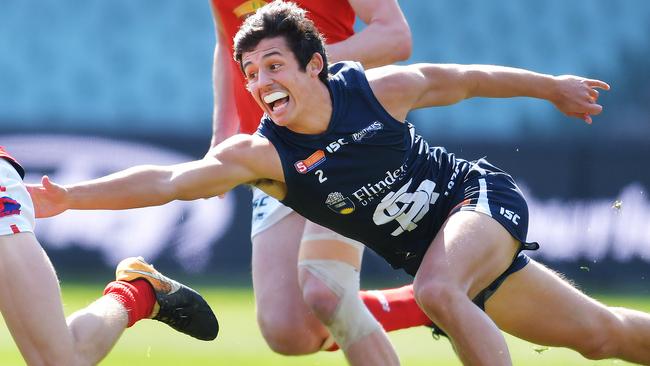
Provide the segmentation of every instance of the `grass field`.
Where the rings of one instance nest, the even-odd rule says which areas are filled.
[[[205,295],[219,317],[221,328],[219,337],[214,342],[201,342],[175,332],[162,323],[151,321],[142,321],[126,331],[110,354],[101,364],[107,366],[152,366],[217,365],[240,366],[249,365],[262,366],[323,365],[347,365],[341,352],[329,353],[321,352],[315,355],[292,357],[276,355],[267,348],[255,324],[253,295],[250,289],[213,288],[199,287],[197,289]],[[447,341],[443,339],[433,340],[427,328],[417,328],[392,333],[391,338],[395,345],[403,365],[460,365]],[[535,345],[511,338],[507,338],[515,365],[630,365],[619,360],[591,361],[584,359],[577,353],[564,349],[552,348],[544,350]],[[99,294],[102,285],[70,285],[64,283],[63,293],[67,313],[89,304]],[[24,364],[4,324],[0,328],[0,366],[10,366]],[[640,310],[650,311],[650,299],[616,296],[598,297],[609,304],[633,307]]]

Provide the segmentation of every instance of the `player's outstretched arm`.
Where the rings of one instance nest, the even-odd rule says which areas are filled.
[[[267,177],[263,169],[258,167],[263,159],[259,156],[269,155],[269,151],[264,151],[254,146],[256,137],[247,135],[236,135],[209,151],[203,159],[179,164],[166,166],[150,165],[137,166],[96,179],[69,185],[59,185],[44,176],[40,185],[27,185],[33,200],[37,217],[47,217],[56,215],[69,209],[98,209],[117,210],[161,205],[176,200],[190,200],[213,197],[224,193],[238,185]]]
[[[599,93],[597,89],[609,90],[609,85],[602,81],[571,75],[555,76],[537,73],[522,69],[490,65],[424,64],[415,64],[406,66],[393,66],[370,70],[367,73],[373,91],[388,111],[396,117],[404,115],[411,109],[455,104],[465,99],[476,97],[503,98],[516,97],[530,97],[548,100],[566,115],[580,118],[591,124],[591,115],[598,115],[602,110],[602,106],[597,103]]]

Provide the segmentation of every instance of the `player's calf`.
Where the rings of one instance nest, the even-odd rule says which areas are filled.
[[[591,319],[587,319],[581,336],[574,338],[575,345],[572,348],[588,359],[597,360],[624,356],[620,352],[629,344],[620,344],[623,342],[627,343],[628,337],[625,333],[625,312],[630,311],[627,309],[621,309],[621,314],[616,314],[618,308],[607,308],[613,311],[603,312],[594,315]]]

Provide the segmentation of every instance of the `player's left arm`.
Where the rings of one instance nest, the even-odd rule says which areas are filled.
[[[357,17],[367,25],[362,31],[341,42],[327,45],[327,50],[330,62],[345,60],[354,60],[362,63],[367,68],[390,64],[399,61],[406,60],[412,53],[412,40],[409,26],[396,0],[348,0],[354,10]]]
[[[601,114],[602,106],[597,103],[599,93],[597,89],[609,90],[609,85],[603,81],[570,75],[553,76],[516,68],[490,65],[424,64],[415,64],[406,66],[392,66],[369,70],[367,75],[374,93],[387,110],[396,118],[403,117],[412,109],[435,106],[451,105],[473,97],[503,98],[518,97],[530,97],[548,100],[567,116],[576,117],[591,123],[591,115]]]
[[[213,132],[211,142],[211,147],[214,147],[229,137],[237,133],[240,123],[236,108],[236,104],[233,83],[235,82],[234,78],[242,76],[238,74],[233,76],[232,67],[233,60],[230,52],[228,48],[230,44],[224,31],[220,20],[221,17],[211,0],[210,3],[214,21],[216,42],[213,57],[212,79],[213,83]]]

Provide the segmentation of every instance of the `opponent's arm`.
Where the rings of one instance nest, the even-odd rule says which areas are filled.
[[[370,70],[367,73],[372,88],[382,104],[394,116],[404,118],[410,110],[424,107],[450,105],[472,97],[506,98],[513,97],[531,97],[548,100],[566,115],[583,119],[588,123],[592,123],[590,115],[598,115],[602,110],[602,106],[596,103],[599,95],[597,88],[608,90],[610,85],[602,81],[569,75],[555,76],[537,73],[522,69],[490,65],[422,64],[416,64],[405,66],[393,66]]]
[[[231,62],[233,62],[231,54],[228,48],[229,43],[222,29],[218,12],[211,1],[210,3],[215,25],[215,35],[216,41],[214,53],[212,74],[213,82],[213,94],[214,98],[213,111],[213,133],[211,141],[211,147],[215,146],[224,140],[238,132],[239,124],[239,118],[237,113],[233,85],[234,77],[242,77],[239,75],[233,75]]]
[[[330,62],[345,60],[355,60],[360,62],[367,68],[384,65],[407,59],[411,55],[412,47],[411,33],[407,22],[396,0],[348,0],[358,18],[368,25],[362,31],[341,42],[327,45],[328,58]]]
[[[166,166],[148,165],[137,166],[100,178],[70,185],[59,185],[52,182],[47,177],[43,177],[41,185],[28,185],[28,189],[33,199],[37,217],[47,217],[56,215],[68,209],[100,209],[117,210],[160,205],[176,200],[192,200],[220,195],[240,184],[254,181],[260,178],[269,178],[261,165],[264,156],[269,154],[255,147],[257,137],[246,135],[235,135],[209,151],[203,159],[179,164]]]

